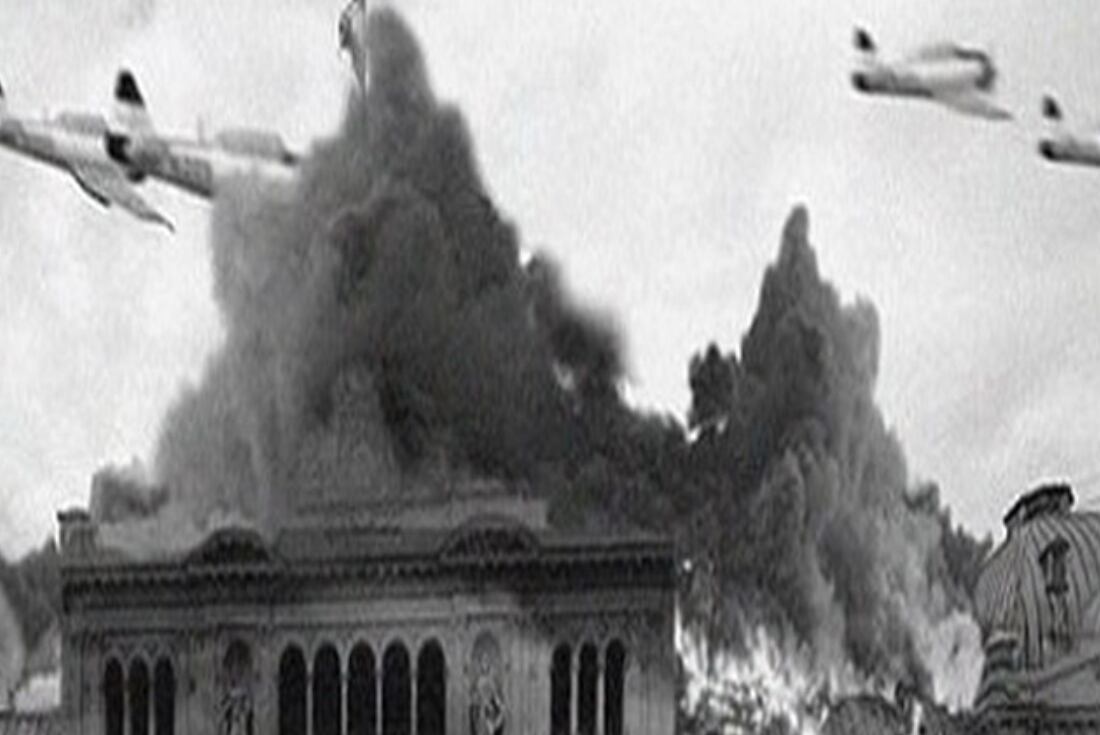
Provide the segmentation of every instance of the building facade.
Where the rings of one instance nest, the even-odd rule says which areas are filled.
[[[283,529],[271,539],[245,527],[222,527],[189,551],[140,561],[106,547],[86,512],[59,513],[63,565],[62,720],[71,735],[441,735],[445,733],[551,735],[671,735],[675,727],[674,554],[669,542],[649,535],[582,536],[551,529],[540,501],[493,495],[375,509],[369,523],[304,523]]]
[[[976,610],[983,635],[986,660],[975,704],[974,733],[1027,734],[1039,733],[1100,732],[1100,512],[1073,512],[1074,495],[1068,485],[1047,485],[1021,496],[1005,516],[1006,538],[985,564],[976,589]]]

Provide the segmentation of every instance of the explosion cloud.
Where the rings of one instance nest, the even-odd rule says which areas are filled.
[[[840,672],[850,663],[863,677],[884,682],[907,681],[931,695],[934,672],[939,695],[947,694],[947,676],[962,676],[968,695],[976,685],[980,656],[977,628],[966,615],[973,572],[986,547],[953,530],[933,491],[910,492],[903,452],[874,404],[873,391],[878,369],[879,327],[875,310],[866,302],[843,306],[834,289],[822,280],[808,238],[808,214],[797,207],[784,228],[778,260],[766,272],[755,319],[741,343],[741,355],[722,355],[714,345],[691,362],[692,405],[690,419],[699,436],[692,446],[692,470],[702,522],[693,553],[705,560],[701,616],[712,634],[738,646],[747,630],[761,624],[810,645],[818,667]],[[941,657],[934,652],[946,642],[949,652]],[[942,669],[929,671],[933,659]]]
[[[147,481],[139,467],[102,472],[94,482],[92,506],[106,536],[138,553],[195,542],[207,528],[229,521],[253,523],[271,534],[311,503],[436,491],[466,477],[493,477],[525,485],[550,500],[553,523],[586,527],[672,527],[687,569],[681,600],[684,625],[726,655],[747,657],[764,640],[778,641],[773,650],[796,651],[810,678],[825,685],[884,686],[901,679],[943,696],[949,672],[960,672],[970,688],[981,656],[967,605],[978,561],[988,548],[952,526],[935,489],[911,489],[901,447],[873,402],[880,344],[877,314],[868,302],[844,305],[818,272],[805,209],[796,207],[784,230],[778,258],[765,275],[756,315],[737,354],[711,346],[690,361],[692,403],[686,426],[673,417],[643,413],[626,405],[618,392],[623,360],[616,330],[571,301],[549,259],[521,260],[517,230],[496,210],[480,177],[466,126],[457,110],[435,99],[417,42],[394,10],[377,8],[368,18],[369,87],[351,96],[342,128],[307,155],[297,184],[283,188],[244,177],[214,204],[211,246],[216,298],[225,326],[225,343],[209,360],[201,382],[181,395],[166,417]]]

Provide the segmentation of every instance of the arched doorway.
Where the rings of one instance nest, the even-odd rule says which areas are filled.
[[[117,659],[111,658],[108,662],[104,672],[103,685],[104,707],[104,729],[105,735],[123,735],[124,725],[124,677],[122,667]]]
[[[341,719],[341,677],[339,656],[334,646],[326,643],[317,652],[314,661],[312,684],[313,700],[313,735],[341,735],[342,724]]]
[[[171,662],[166,658],[161,658],[157,663],[154,670],[154,719],[155,735],[174,735],[176,682],[173,668]]]
[[[626,651],[622,642],[616,639],[610,642],[607,647],[604,671],[605,692],[604,735],[623,735],[624,691],[624,679]]]
[[[571,699],[572,693],[571,658],[572,652],[569,644],[561,643],[554,649],[551,667],[551,716],[550,731],[551,735],[568,735],[571,731]]]
[[[597,718],[598,652],[594,644],[586,643],[581,647],[578,677],[578,697],[577,730],[579,735],[595,735]]]
[[[305,660],[301,650],[296,646],[291,645],[285,649],[280,659],[278,689],[279,735],[306,735],[307,727],[306,686],[307,680]]]
[[[360,642],[354,647],[349,658],[347,700],[348,735],[376,735],[377,711],[378,704],[377,700],[376,663],[374,653],[368,644]]]
[[[128,735],[148,735],[150,707],[149,698],[149,678],[148,667],[142,659],[138,658],[131,662],[128,680],[128,684],[130,724],[130,731]]]
[[[445,675],[445,657],[441,646],[436,640],[430,640],[422,646],[418,657],[417,668],[417,699],[416,703],[417,719],[417,735],[445,735],[446,690]]]
[[[387,647],[383,656],[383,735],[411,735],[411,683],[409,654],[402,642],[394,642]]]

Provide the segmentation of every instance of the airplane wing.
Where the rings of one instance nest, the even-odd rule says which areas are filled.
[[[942,41],[924,45],[913,50],[903,58],[903,62],[935,61],[956,58],[958,54],[959,48],[956,44],[946,41]]]
[[[961,113],[992,120],[1008,120],[1012,119],[1011,113],[995,105],[985,97],[970,90],[961,91],[951,90],[945,90],[934,95],[934,99],[944,105]]]
[[[163,225],[174,232],[174,225],[144,200],[127,180],[121,170],[113,166],[78,163],[70,166],[71,173],[84,191],[103,205],[109,207],[115,203],[141,220]]]

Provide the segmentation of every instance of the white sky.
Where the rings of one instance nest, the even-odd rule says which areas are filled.
[[[1089,123],[1100,110],[1100,19],[1094,0],[824,1],[816,0],[599,0],[407,0],[397,3],[422,40],[437,92],[464,109],[493,198],[519,225],[525,245],[556,255],[578,297],[614,315],[626,336],[634,401],[682,414],[688,404],[687,361],[711,339],[736,349],[754,311],[764,267],[775,257],[782,223],[794,202],[806,202],[821,267],[847,298],[863,295],[877,306],[884,336],[879,402],[906,449],[912,476],[937,480],[957,516],[978,531],[995,530],[1010,500],[1040,477],[1079,478],[1079,498],[1100,496],[1100,406],[1100,186],[1100,170],[1057,170],[1035,155],[1039,95],[1057,90],[1069,114]],[[0,156],[0,553],[19,553],[52,533],[58,507],[86,501],[91,475],[102,463],[149,457],[163,411],[221,340],[209,273],[206,204],[155,184],[142,190],[178,224],[175,236],[96,206],[65,175],[3,152]],[[11,111],[33,114],[67,108],[107,111],[115,70],[133,67],[157,123],[171,132],[247,124],[273,128],[299,148],[335,129],[351,77],[337,51],[336,22],[343,0],[0,0],[0,75]],[[930,105],[860,99],[848,87],[852,25],[870,27],[885,55],[948,38],[991,48],[1001,67],[999,100],[1019,115],[1015,124],[997,125],[960,117]]]

